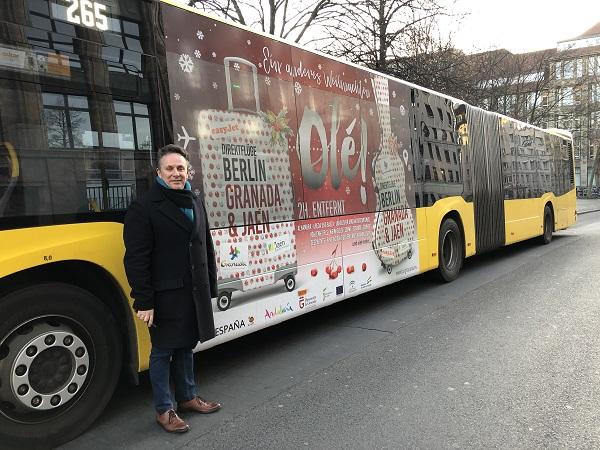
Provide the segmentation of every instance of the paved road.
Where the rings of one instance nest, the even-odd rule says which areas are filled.
[[[576,209],[579,214],[586,214],[590,212],[600,211],[600,199],[596,198],[597,199],[585,199],[577,198],[577,204]]]
[[[63,447],[67,449],[141,448],[240,449],[376,449],[415,448],[438,449],[471,448],[600,448],[600,257],[600,211],[581,215],[577,227],[556,234],[551,245],[541,246],[528,242],[468,260],[459,281],[442,286],[427,274],[327,308],[197,355],[198,382],[204,396],[222,401],[224,410],[209,416],[187,416],[193,429],[185,435],[167,435],[154,424],[149,383],[144,375],[138,388],[122,384],[106,412],[85,435]]]

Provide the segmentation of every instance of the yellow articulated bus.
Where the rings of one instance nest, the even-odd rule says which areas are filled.
[[[376,288],[437,268],[446,282],[458,277],[464,258],[533,237],[549,244],[554,231],[571,226],[576,220],[572,141],[568,132],[541,129],[470,106],[460,101],[199,13],[165,0],[2,0],[0,12],[0,443],[57,445],[83,432],[107,405],[121,371],[135,379],[148,366],[149,338],[144,324],[135,319],[123,266],[122,222],[129,203],[146,192],[153,181],[154,150],[166,143],[178,143],[190,153],[193,189],[205,199],[214,241],[219,275],[219,296],[213,301],[217,338],[196,347],[200,350]]]

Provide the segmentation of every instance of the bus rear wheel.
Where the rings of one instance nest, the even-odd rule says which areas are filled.
[[[540,239],[541,243],[545,245],[550,243],[552,241],[553,233],[553,224],[554,220],[552,210],[547,204],[544,209],[543,226],[543,233]]]
[[[448,282],[455,280],[458,276],[463,264],[463,241],[461,232],[459,227],[455,220],[451,218],[447,218],[442,224],[440,228],[438,248],[438,254],[439,262],[438,271],[440,276],[443,281]]]
[[[82,433],[98,416],[110,400],[120,373],[122,349],[117,326],[109,309],[90,293],[73,286],[62,284],[45,284],[12,292],[0,300],[3,319],[0,326],[0,441],[15,447],[55,446],[67,442]]]

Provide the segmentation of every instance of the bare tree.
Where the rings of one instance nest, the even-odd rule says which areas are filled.
[[[342,15],[335,26],[327,30],[328,45],[325,51],[336,56],[345,58],[362,65],[388,74],[394,62],[414,54],[411,39],[419,35],[428,35],[431,31],[436,18],[449,13],[439,0],[351,0],[341,6]]]
[[[403,51],[406,56],[388,61],[387,71],[392,75],[415,84],[459,98],[465,99],[471,89],[470,71],[465,71],[467,56],[461,51],[453,47],[451,36],[443,37],[437,32],[436,25],[432,19],[421,23],[417,26],[410,28],[403,33],[404,46]]]
[[[209,0],[202,1],[189,0],[188,5],[250,27],[257,27],[263,32],[299,43],[301,42],[307,44],[319,41],[320,37],[314,33],[307,33],[310,28],[316,28],[331,23],[339,17],[340,9],[336,7],[343,2],[339,0]]]
[[[496,50],[471,56],[470,67],[473,79],[477,85],[470,100],[476,105],[513,117],[522,121],[537,125],[542,125],[550,120],[554,106],[561,101],[561,95],[552,95],[552,82],[549,72],[548,60],[553,56],[556,50],[551,49],[523,54],[513,54],[505,50]]]

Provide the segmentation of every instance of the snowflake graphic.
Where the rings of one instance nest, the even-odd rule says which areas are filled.
[[[323,65],[319,64],[318,65],[319,70],[322,70],[322,66]]]
[[[233,70],[240,71],[240,65],[238,63],[234,63],[233,68],[235,69]]]
[[[251,45],[251,40],[248,40],[246,41],[247,45]]]
[[[212,52],[212,57],[215,58],[216,58],[217,54],[216,56],[216,52]]]
[[[194,193],[198,198],[201,194],[201,193],[199,189],[195,189],[194,192]]]
[[[395,90],[393,91],[392,92],[392,97],[395,98],[396,98],[396,94],[397,95]]]
[[[294,89],[297,95],[299,95],[302,91],[302,87],[300,83],[299,82],[295,82],[294,85]]]
[[[349,195],[351,191],[350,187],[348,185],[345,190],[346,194]]]
[[[214,90],[218,89],[218,84],[217,82],[213,82],[212,85],[213,89],[216,89]]]
[[[188,172],[188,178],[190,181],[193,180],[194,177],[196,173],[194,168],[191,166],[190,165]]]
[[[181,70],[186,73],[191,73],[193,69],[194,64],[190,56],[186,54],[181,54],[179,60],[178,60]]]
[[[181,97],[179,93],[175,93],[174,96],[175,100],[178,101],[179,101]]]
[[[266,77],[265,79],[265,83],[269,86],[271,85],[271,82],[270,77]]]
[[[198,30],[196,34],[196,35],[199,40],[203,40],[205,36],[204,37],[204,33],[200,30]]]
[[[406,112],[406,110],[404,106],[402,104],[399,109],[400,110],[400,114],[403,116],[405,116]]]
[[[262,63],[259,63],[258,66],[260,68],[262,68]]]
[[[374,112],[372,108],[369,108],[369,115],[372,116],[374,115]]]
[[[201,58],[201,54],[200,50],[195,50],[194,53],[195,57],[199,59]]]

